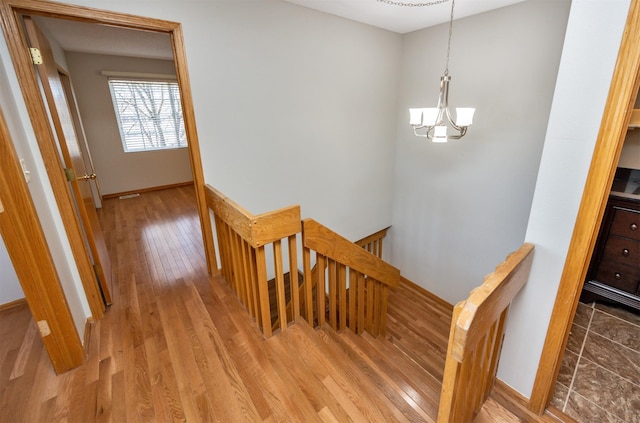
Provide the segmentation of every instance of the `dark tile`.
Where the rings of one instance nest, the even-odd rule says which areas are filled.
[[[640,311],[632,310],[623,306],[617,306],[604,303],[596,303],[595,308],[620,318],[629,322],[640,326]]]
[[[593,308],[592,304],[586,304],[579,302],[577,307],[575,316],[574,317],[573,324],[580,326],[584,328],[587,328],[593,312]]]
[[[635,384],[640,385],[640,353],[632,350],[594,333],[590,331],[586,340],[581,359],[585,358],[625,378]]]
[[[569,389],[568,387],[557,381],[554,391],[550,404],[560,410],[562,410],[566,401]]]
[[[583,328],[574,324],[572,326],[567,345],[567,350],[575,353],[579,355],[582,348],[582,345],[586,335],[586,329]]]
[[[570,386],[573,378],[578,360],[578,355],[570,351],[565,351],[565,353],[561,365],[557,381],[558,382],[566,386]]]
[[[581,423],[626,423],[623,421],[599,407],[580,395],[574,392],[569,395],[569,397],[563,412]]]
[[[632,324],[596,309],[589,330],[634,350],[640,352],[640,326]]]
[[[574,391],[594,404],[626,422],[631,423],[640,423],[640,386],[633,384],[619,376],[588,360],[581,358],[578,367],[577,374],[572,387]]]

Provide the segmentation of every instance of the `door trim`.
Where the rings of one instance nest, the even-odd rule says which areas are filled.
[[[640,84],[640,0],[632,0],[623,34],[607,100],[589,171],[563,271],[535,380],[529,406],[532,411],[541,414],[548,404],[552,396],[581,292],[595,243],[626,134],[628,125]]]
[[[0,185],[1,199],[4,210],[0,212],[0,232],[18,277],[34,320],[41,327],[46,326],[42,322],[46,322],[51,334],[40,331],[43,343],[56,373],[62,373],[82,364],[84,360],[84,351],[62,288],[58,275],[23,174],[2,112],[0,109]]]
[[[181,24],[174,22],[100,10],[91,8],[39,0],[1,0],[1,23],[15,69],[54,193],[72,248],[91,310],[93,319],[97,320],[103,317],[104,309],[98,286],[81,233],[79,222],[74,210],[70,192],[64,175],[59,157],[53,146],[55,141],[46,110],[26,45],[26,37],[20,24],[20,15],[40,15],[64,19],[69,19],[165,33],[170,35],[174,56],[174,60],[183,106],[183,114],[188,142],[191,166],[193,176],[208,269],[210,274],[219,273],[214,249],[212,226],[205,200],[204,179],[195,121],[195,116],[189,79]]]

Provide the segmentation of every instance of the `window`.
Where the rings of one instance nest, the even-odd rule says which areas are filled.
[[[188,146],[184,126],[178,83],[174,82],[129,80],[110,79],[109,84],[122,141],[125,152],[136,152],[163,149],[174,149]]]

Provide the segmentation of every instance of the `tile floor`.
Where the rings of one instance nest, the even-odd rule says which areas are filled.
[[[589,423],[640,423],[640,313],[600,303],[579,303],[555,390],[552,404],[580,422]]]

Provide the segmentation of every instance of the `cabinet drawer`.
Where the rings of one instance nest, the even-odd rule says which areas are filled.
[[[635,269],[640,273],[640,241],[635,241],[627,238],[623,238],[618,236],[610,235],[606,242],[602,258],[600,263],[615,263],[624,267]]]
[[[640,285],[640,279],[638,270],[630,267],[617,265],[617,264],[603,261],[598,268],[596,276],[596,280],[605,284],[630,293],[636,293]]]
[[[636,240],[640,240],[640,212],[626,209],[621,209],[615,206],[614,210],[615,210],[611,225],[610,233],[616,235]]]

